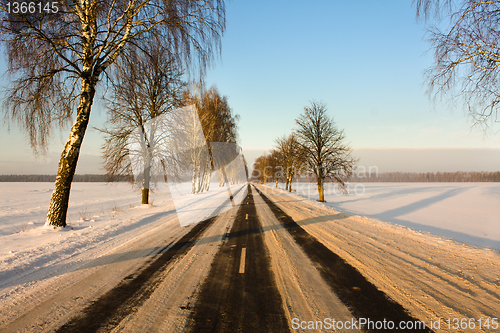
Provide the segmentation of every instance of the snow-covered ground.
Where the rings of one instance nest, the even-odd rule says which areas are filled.
[[[4,236],[33,229],[44,224],[50,198],[54,184],[42,182],[34,183],[14,183],[6,182],[0,184],[0,190],[2,194],[0,201],[0,236]],[[140,204],[138,192],[131,191],[130,184],[116,183],[109,185],[98,183],[73,183],[70,199],[70,208],[68,214],[68,223],[74,226],[81,226],[82,222],[77,222],[82,216],[86,219],[96,215],[96,219],[102,221],[105,217],[109,218],[113,210],[123,209]],[[92,225],[87,220],[85,226]]]
[[[347,212],[351,214],[365,216],[450,238],[472,245],[500,250],[500,183],[355,183],[349,184],[349,195],[343,195],[332,183],[325,184],[325,195],[326,205],[338,211]],[[312,200],[318,200],[317,186],[313,184],[301,183],[292,183],[293,193]],[[283,183],[278,186],[283,188]]]
[[[4,288],[23,282],[29,283],[53,275],[55,268],[69,270],[74,261],[87,262],[152,230],[162,223],[167,223],[178,229],[180,221],[185,221],[184,225],[201,221],[231,207],[227,187],[219,187],[217,183],[212,184],[209,192],[176,196],[173,201],[169,191],[165,188],[158,190],[150,196],[152,205],[141,205],[141,192],[124,183],[73,183],[68,214],[68,227],[61,229],[52,229],[44,226],[45,219],[53,183],[9,183],[0,183],[0,226],[0,292]],[[237,205],[246,195],[246,183],[231,186]],[[225,202],[224,209],[217,209]],[[187,187],[191,184],[183,184],[179,186]]]

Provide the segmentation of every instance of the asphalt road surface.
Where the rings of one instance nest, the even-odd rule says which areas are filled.
[[[269,252],[264,242],[263,230],[258,217],[250,185],[247,196],[241,204],[230,232],[224,236],[224,241],[215,257],[209,274],[203,285],[192,315],[191,332],[290,332],[290,327],[287,321],[282,302],[271,267]]]

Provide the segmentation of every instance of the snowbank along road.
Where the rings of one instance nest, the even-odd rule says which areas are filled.
[[[280,332],[343,331],[413,331],[449,331],[446,320],[469,318],[482,319],[498,317],[500,300],[500,261],[497,253],[481,249],[466,250],[426,235],[330,210],[307,200],[262,186],[257,187],[248,185],[240,188],[234,195],[247,195],[239,206],[197,224],[182,228],[176,224],[175,216],[167,214],[163,223],[94,262],[83,264],[69,272],[51,278],[20,296],[2,299],[0,315],[0,332]],[[477,327],[458,331],[489,331]]]

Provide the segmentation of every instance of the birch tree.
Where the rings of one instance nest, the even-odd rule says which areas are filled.
[[[302,148],[305,164],[308,171],[314,174],[317,181],[319,201],[324,202],[324,184],[325,180],[332,180],[336,182],[342,190],[346,191],[346,183],[348,179],[352,174],[356,160],[351,155],[351,149],[344,143],[345,137],[344,131],[337,128],[333,119],[328,116],[326,105],[312,101],[311,105],[304,108],[304,113],[295,121],[298,126],[296,131],[297,135],[297,140]]]
[[[152,177],[159,175],[161,169],[169,168],[169,170],[163,170],[163,174],[172,173],[173,150],[167,147],[172,143],[171,136],[173,132],[167,123],[171,119],[162,116],[172,111],[181,103],[183,90],[186,84],[181,79],[183,74],[177,61],[170,55],[168,50],[153,37],[142,42],[138,41],[136,47],[130,47],[117,61],[117,66],[112,70],[111,95],[108,101],[108,120],[105,128],[99,130],[105,134],[105,142],[102,148],[105,169],[109,178],[125,175],[131,175],[136,167],[142,170],[135,180],[142,188],[142,204],[148,204],[150,188],[159,179],[154,179],[152,184]],[[133,152],[132,153],[130,143],[139,143]],[[133,162],[143,164],[134,166]]]
[[[248,181],[249,177],[249,172],[247,162],[243,154],[242,156],[243,164],[244,166],[245,178],[244,178],[246,182]]]
[[[211,173],[215,169],[213,153],[217,153],[219,159],[230,161],[231,157],[235,157],[232,147],[237,145],[218,145],[220,151],[214,152],[211,143],[214,142],[237,143],[237,123],[240,117],[234,113],[228,103],[227,97],[221,95],[216,87],[214,86],[207,90],[201,85],[192,85],[184,94],[184,104],[188,105],[192,104],[196,106],[208,149],[209,158],[201,168],[202,172],[201,177],[201,185],[198,191],[206,191],[209,189]],[[221,173],[220,186],[224,186],[227,179],[224,168],[221,168]],[[223,159],[223,155],[229,155]]]
[[[494,123],[499,121],[500,91],[500,83],[499,79],[500,71],[500,0],[487,1],[469,0],[415,0],[417,17],[437,24],[429,28],[429,40],[434,51],[434,65],[427,69],[425,74],[428,85],[428,93],[436,98],[446,98],[453,102],[464,105],[475,124],[487,126],[490,121]]]
[[[4,108],[7,117],[16,121],[27,131],[32,146],[37,152],[44,151],[54,126],[67,124],[74,117],[69,136],[60,157],[57,175],[45,224],[53,226],[65,226],[71,185],[76,168],[81,146],[87,129],[98,82],[102,81],[115,61],[122,55],[125,48],[135,40],[156,37],[159,42],[183,63],[202,72],[213,58],[220,45],[221,36],[225,27],[225,9],[223,0],[77,0],[60,0],[56,3],[50,1],[47,10],[35,8],[35,12],[11,10],[8,1],[1,1],[0,31],[8,59],[11,88],[6,93]]]
[[[181,158],[179,163],[184,166],[184,175],[180,181],[186,181],[190,174],[192,186],[191,193],[195,194],[202,191],[203,179],[204,176],[210,166],[209,152],[199,117],[199,113],[195,105],[192,105],[182,108],[183,112],[175,112],[175,128],[173,128],[175,139],[173,146],[180,151]]]

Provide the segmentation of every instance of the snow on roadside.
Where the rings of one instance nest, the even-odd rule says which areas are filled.
[[[457,240],[463,243],[500,250],[500,187],[499,183],[353,183],[349,184],[349,195],[343,195],[332,183],[326,183],[325,188],[325,197],[326,203],[321,204],[342,212],[369,217]],[[293,193],[314,201],[318,199],[317,188],[315,184],[300,183],[292,183]],[[283,189],[283,184],[278,185]]]

